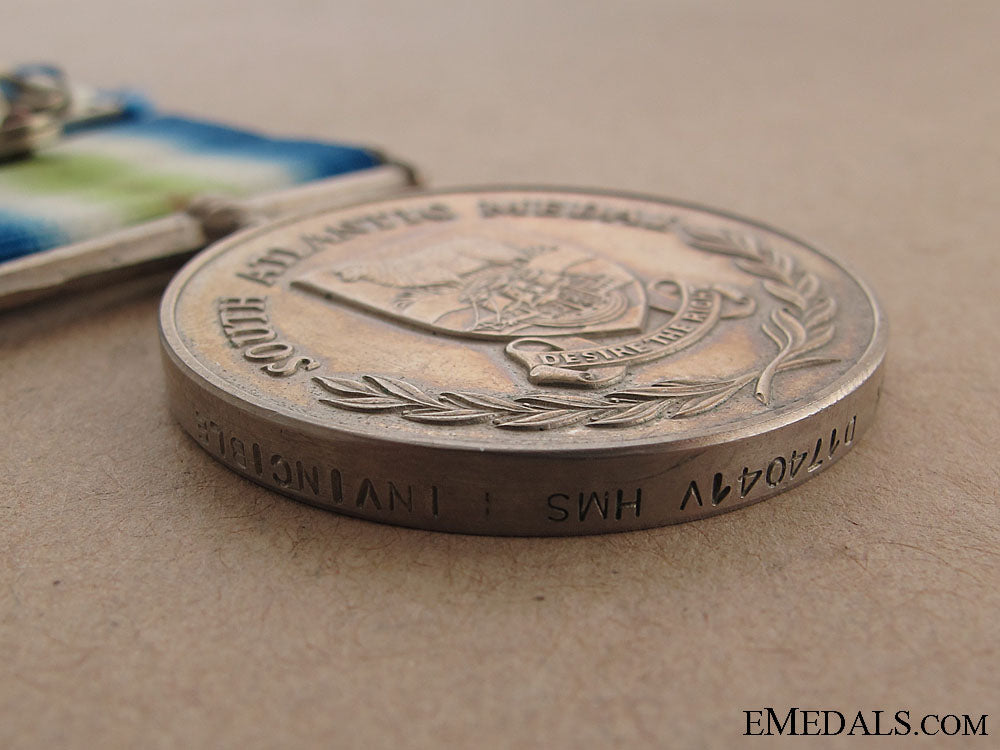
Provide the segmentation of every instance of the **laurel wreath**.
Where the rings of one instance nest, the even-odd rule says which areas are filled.
[[[648,385],[597,395],[535,393],[512,398],[451,390],[434,395],[402,380],[368,374],[358,379],[316,377],[312,379],[330,395],[319,400],[332,407],[363,412],[395,412],[409,421],[443,425],[490,423],[499,428],[513,430],[545,430],[577,425],[592,427],[630,427],[659,418],[685,418],[713,409],[753,383],[755,398],[765,406],[771,402],[775,375],[784,371],[833,363],[836,359],[808,356],[831,341],[835,333],[836,300],[824,294],[819,279],[812,273],[798,270],[792,257],[774,250],[763,239],[728,231],[715,232],[684,227],[679,234],[689,246],[707,252],[731,256],[739,269],[761,279],[762,287],[778,302],[760,328],[777,345],[777,352],[764,368],[746,371],[724,379],[664,379]]]

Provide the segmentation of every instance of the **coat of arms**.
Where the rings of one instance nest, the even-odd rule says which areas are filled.
[[[421,248],[315,270],[296,279],[292,285],[331,300],[380,314],[404,323],[455,336],[504,341],[506,354],[525,368],[531,383],[598,387],[619,381],[632,365],[668,356],[704,338],[721,319],[746,316],[753,312],[756,303],[738,289],[693,284],[666,276],[643,284],[621,265],[583,249],[558,245],[519,246],[489,238],[457,237]],[[647,330],[650,309],[669,314],[664,320]]]
[[[704,339],[723,320],[750,317],[756,310],[756,300],[743,289],[668,276],[642,280],[621,265],[591,251],[562,244],[520,244],[469,235],[414,247],[392,248],[384,256],[312,270],[293,281],[293,286],[321,297],[439,333],[502,343],[507,356],[524,368],[532,385],[600,388],[618,383],[631,367],[670,356]],[[609,389],[590,395],[541,391],[517,396],[461,391],[427,392],[407,381],[385,375],[365,374],[358,379],[316,376],[312,379],[327,393],[319,400],[331,407],[368,412],[394,412],[411,421],[432,424],[470,424],[486,422],[508,430],[545,430],[577,425],[589,427],[629,427],[663,417],[683,418],[713,410],[750,385],[759,404],[771,404],[774,378],[781,372],[830,364],[838,360],[817,353],[834,338],[837,301],[825,292],[817,274],[799,268],[793,258],[752,235],[681,227],[677,233],[691,249],[730,259],[737,270],[756,279],[772,304],[759,328],[776,347],[765,363],[732,373],[697,379],[668,377],[618,390]]]

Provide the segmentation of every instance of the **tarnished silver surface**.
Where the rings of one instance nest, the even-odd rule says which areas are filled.
[[[873,420],[886,338],[882,315],[868,288],[831,259],[773,228],[695,206],[649,197],[556,189],[516,188],[412,194],[253,229],[224,240],[192,260],[171,283],[162,302],[161,325],[172,410],[183,427],[216,459],[254,481],[308,503],[372,520],[438,530],[492,534],[558,535],[622,531],[690,520],[748,505],[798,484],[846,454]]]

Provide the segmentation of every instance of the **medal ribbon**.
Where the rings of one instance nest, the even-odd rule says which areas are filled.
[[[67,128],[55,144],[22,158],[0,164],[0,261],[93,238],[185,209],[191,199],[203,195],[246,197],[336,175],[377,166],[384,161],[378,154],[360,147],[314,141],[273,138],[229,126],[182,117],[160,115],[136,97],[123,95],[117,115]]]

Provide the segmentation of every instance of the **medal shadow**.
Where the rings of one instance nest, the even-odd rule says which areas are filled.
[[[481,627],[494,641],[475,646],[487,652],[526,648],[516,634],[558,640],[560,631],[583,641],[589,636],[576,628],[578,622],[600,622],[604,632],[592,632],[596,648],[621,648],[633,634],[670,638],[668,624],[705,628],[716,612],[731,612],[735,606],[755,607],[753,598],[766,591],[777,597],[795,566],[825,556],[844,564],[843,546],[835,538],[820,543],[810,529],[840,525],[850,508],[849,497],[831,498],[841,469],[837,464],[807,484],[764,502],[706,519],[648,530],[575,537],[496,537],[437,532],[385,525],[303,505],[239,477],[205,456],[194,440],[185,440],[192,462],[200,459],[214,492],[197,503],[206,525],[222,543],[217,553],[228,569],[283,582],[301,597],[315,597],[316,602],[336,602],[358,645],[404,654],[412,652],[414,634],[435,643],[447,639],[449,630]]]
[[[43,337],[51,332],[58,332],[62,335],[73,330],[76,325],[90,321],[97,317],[112,315],[131,305],[138,304],[156,304],[176,268],[155,270],[142,275],[125,277],[116,281],[94,285],[84,284],[77,288],[61,292],[59,296],[40,299],[9,309],[0,309],[0,345],[16,346]],[[155,321],[151,330],[155,331]]]

